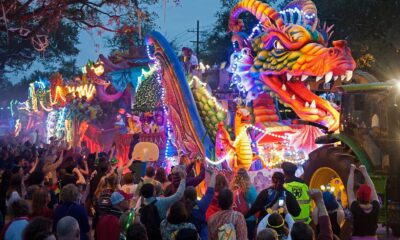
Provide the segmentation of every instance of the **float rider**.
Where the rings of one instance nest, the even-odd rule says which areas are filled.
[[[311,221],[310,215],[311,213],[311,203],[310,198],[308,194],[308,187],[303,180],[295,176],[295,173],[298,167],[294,164],[289,162],[284,162],[281,166],[284,172],[285,178],[285,182],[284,187],[290,192],[294,195],[299,205],[300,205],[301,211],[299,215],[292,218],[297,222],[303,222],[309,224]]]

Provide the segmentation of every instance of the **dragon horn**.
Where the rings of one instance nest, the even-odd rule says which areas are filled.
[[[231,12],[229,20],[229,27],[230,31],[235,32],[240,32],[244,26],[242,22],[239,19],[240,14],[247,11],[254,15],[265,27],[269,28],[274,25],[278,28],[283,28],[284,22],[279,13],[269,5],[260,1],[254,0],[243,0],[235,6]]]

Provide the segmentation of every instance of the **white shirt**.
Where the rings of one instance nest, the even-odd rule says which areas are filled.
[[[190,58],[190,64],[193,66],[195,66],[199,65],[198,60],[198,58],[194,55],[192,54]]]
[[[18,192],[17,191],[13,191],[9,199],[6,199],[6,206],[8,209],[11,205],[11,204],[20,199],[21,199],[21,198]]]

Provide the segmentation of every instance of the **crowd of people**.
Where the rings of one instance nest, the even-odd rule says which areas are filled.
[[[12,138],[7,138],[0,141],[0,169],[1,173],[0,194],[0,219],[1,239],[10,240],[90,239],[107,240],[120,239],[161,240],[205,240],[252,239],[263,240],[289,239],[296,240],[327,239],[338,239],[341,235],[341,227],[345,221],[352,223],[352,239],[377,239],[376,233],[380,204],[373,184],[364,166],[351,166],[347,183],[347,203],[341,202],[341,198],[329,191],[311,189],[299,178],[295,176],[296,166],[290,163],[281,164],[283,170],[273,173],[271,186],[258,193],[245,169],[240,169],[228,177],[224,172],[208,166],[200,160],[191,160],[182,155],[181,164],[174,167],[169,173],[164,169],[148,165],[143,177],[132,169],[133,159],[123,166],[118,166],[111,161],[114,150],[89,154],[87,149],[69,150],[63,142],[54,140],[48,145],[39,147],[29,142],[18,142]],[[354,184],[354,174],[357,168],[365,178],[365,184]],[[196,174],[195,165],[200,165],[200,172]]]

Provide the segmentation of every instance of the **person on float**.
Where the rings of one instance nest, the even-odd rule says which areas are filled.
[[[352,163],[350,167],[350,172],[347,184],[347,191],[350,210],[352,214],[353,218],[353,228],[352,239],[357,240],[364,239],[369,240],[373,240],[378,239],[376,232],[378,225],[378,219],[379,215],[380,207],[379,199],[375,188],[373,183],[369,175],[365,166],[361,165],[358,169],[364,177],[366,183],[359,186],[355,195],[354,190],[354,173],[357,167]]]
[[[308,192],[309,189],[307,185],[303,180],[295,176],[297,168],[295,164],[289,162],[285,162],[280,166],[283,170],[285,177],[285,182],[284,186],[287,190],[293,194],[297,201],[300,206],[301,210],[300,214],[297,216],[293,216],[293,219],[297,222],[301,221],[309,224],[311,221],[310,213],[311,215],[311,201]]]

